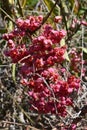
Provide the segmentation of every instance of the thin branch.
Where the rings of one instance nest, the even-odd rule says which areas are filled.
[[[81,108],[79,116],[73,119],[72,123],[75,123],[76,124],[82,120],[82,116],[85,116],[87,113],[87,105],[86,105]]]
[[[68,33],[67,21],[65,16],[65,12],[64,8],[62,4],[62,0],[60,3],[61,14],[62,14],[65,25],[67,31]]]
[[[22,17],[24,17],[22,8],[20,2],[20,0],[17,0],[19,8],[19,12]]]
[[[42,23],[42,25],[45,23],[53,11],[56,6],[58,2],[58,0],[56,0],[54,5],[53,6],[50,11],[44,19]]]
[[[35,30],[30,33],[31,34],[35,33],[37,30],[41,28],[41,27],[48,19],[56,6],[58,2],[58,0],[56,0],[54,5],[53,6],[50,11],[44,18],[41,25]]]
[[[7,93],[10,97],[12,100],[13,98],[13,100],[17,106],[23,113],[27,118],[28,120],[29,118],[29,121],[33,124],[35,123],[33,121],[24,110],[17,102],[14,97],[6,88],[7,87],[4,87],[2,82],[1,81],[0,79],[0,86],[2,86],[2,89],[7,92]]]
[[[83,69],[83,53],[84,41],[84,26],[82,24],[82,53],[81,66],[81,77],[80,75],[81,79],[82,81]]]
[[[43,81],[47,87],[51,92],[53,97],[55,110],[57,115],[58,113],[57,106],[55,105],[57,105],[56,102],[57,101],[58,102],[56,99],[55,94],[53,90],[46,81],[42,76],[37,73],[34,73],[41,78],[42,78]],[[66,123],[61,117],[60,115],[59,118],[62,122],[63,121],[64,124],[66,124]]]
[[[11,21],[15,24],[16,24],[14,20],[10,17],[11,16],[7,14],[7,12],[0,7],[0,9]]]
[[[70,34],[66,40],[66,42],[70,40],[71,40],[71,39],[78,31],[81,25],[80,23],[75,30],[74,30],[72,34]]]
[[[28,33],[32,34],[31,35],[35,33],[35,32],[41,28],[41,27],[47,20],[53,11],[55,7],[58,2],[58,0],[56,0],[54,5],[53,6],[50,11],[44,18],[41,25],[37,28],[35,29],[37,30],[32,31],[28,30]],[[1,7],[0,9],[5,15],[6,13],[6,15],[16,26],[16,22],[4,11]],[[23,16],[23,14],[21,6],[19,0],[18,1],[19,7],[21,11],[21,15]]]
[[[28,33],[32,34],[31,35],[35,33],[35,32],[41,28],[41,27],[47,20],[53,11],[55,7],[58,2],[58,0],[56,0],[54,5],[53,6],[50,11],[44,18],[41,25],[35,30],[33,31],[28,30]],[[4,11],[1,7],[0,9],[5,15],[6,13],[6,15],[16,26],[16,22]],[[23,14],[21,6],[19,0],[18,1],[19,7],[21,11],[21,15],[23,16]]]
[[[1,123],[11,124],[15,125],[13,124],[20,126],[25,126],[30,128],[34,130],[40,130],[38,129],[33,127],[25,123],[19,123],[17,122],[13,123],[15,122],[5,121],[1,121]]]
[[[56,98],[53,90],[46,81],[42,76],[37,73],[34,73],[41,78],[47,87],[51,92],[53,96],[54,104],[56,112],[57,115],[58,113],[56,103]]]

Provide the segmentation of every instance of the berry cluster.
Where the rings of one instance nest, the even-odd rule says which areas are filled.
[[[73,102],[71,98],[70,99],[70,95],[73,91],[77,91],[79,87],[79,83],[80,83],[79,79],[75,78],[74,76],[70,76],[67,80],[67,81],[62,80],[58,74],[53,68],[48,68],[50,69],[45,70],[39,75],[41,75],[40,77],[37,73],[36,75],[32,77],[32,79],[27,82],[22,80],[22,82],[24,85],[28,85],[31,91],[29,91],[29,94],[32,100],[31,99],[32,107],[32,108],[37,110],[39,112],[48,113],[50,112],[55,114],[55,113],[59,115],[64,116],[67,114],[66,110],[66,106],[72,106],[73,104]]]
[[[87,22],[83,20],[79,20],[76,18],[74,18],[71,25],[71,29],[73,29],[77,28],[78,24],[79,26],[82,25],[87,26]]]
[[[18,20],[17,18],[16,24],[18,27],[19,28],[22,30],[27,31],[27,30],[31,32],[37,29],[41,24],[43,20],[43,16],[41,15],[39,16],[30,16],[26,18],[28,19],[24,20],[19,18]]]
[[[64,30],[57,30],[53,29],[51,25],[47,24],[42,28],[41,32],[38,37],[31,36],[32,37],[30,43],[31,44],[25,43],[24,44],[22,39],[20,42],[21,37],[24,38],[30,38],[29,30],[30,32],[35,30],[39,27],[43,20],[42,16],[29,16],[26,20],[18,19],[16,22],[16,28],[12,32],[8,34],[4,34],[3,38],[8,41],[7,42],[7,50],[5,51],[5,55],[11,57],[12,61],[12,62],[21,64],[20,72],[21,76],[22,77],[21,82],[24,86],[28,86],[29,90],[28,94],[29,94],[31,106],[31,109],[35,110],[41,113],[51,113],[58,114],[62,116],[64,116],[67,114],[66,110],[66,106],[72,106],[73,104],[73,99],[69,96],[71,95],[73,91],[77,91],[80,85],[80,80],[74,76],[70,75],[69,75],[65,81],[64,77],[59,73],[58,67],[59,65],[61,66],[65,58],[64,59],[64,54],[66,50],[66,46],[64,46],[60,47],[60,42],[62,38],[66,35],[66,31]]]
[[[70,60],[71,58],[70,63],[70,67],[71,71],[78,74],[79,75],[81,75],[81,70],[81,66],[85,64],[85,60],[82,60],[82,52],[79,50],[75,48],[73,48],[70,53]],[[86,75],[85,74],[85,70],[86,72],[85,68],[82,68],[83,69],[82,72],[82,76]]]

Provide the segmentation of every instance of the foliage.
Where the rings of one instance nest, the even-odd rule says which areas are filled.
[[[33,9],[37,3],[39,1],[37,0],[31,0],[33,1],[29,0],[27,2],[27,4],[29,9]]]

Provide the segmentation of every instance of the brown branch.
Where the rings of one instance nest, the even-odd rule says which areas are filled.
[[[20,2],[20,0],[17,0],[19,8],[19,12],[22,17],[24,17],[22,8]]]
[[[16,23],[15,22],[7,12],[0,7],[0,10],[12,21],[15,25]]]
[[[71,39],[78,31],[81,25],[82,24],[79,24],[72,34],[70,34],[66,40],[66,42],[70,40],[71,40]]]
[[[58,0],[56,0],[55,3],[48,14],[45,16],[41,24],[38,28],[35,29],[37,30],[32,31],[28,30],[27,33],[30,33],[28,34],[33,35],[36,31],[40,29],[41,27],[47,20],[53,11],[55,7],[58,2]],[[1,7],[0,9],[5,15],[6,13],[6,15],[16,26],[16,22],[4,11]],[[22,17],[23,15],[23,14],[21,6],[19,0],[18,1],[19,6],[21,13]]]
[[[1,80],[0,81],[0,88],[1,86],[3,90],[7,92],[7,93],[10,97],[12,100],[13,98],[13,100],[17,106],[20,110],[20,111],[24,112],[23,113],[32,124],[34,124],[33,120],[29,117],[31,116],[28,116],[28,115],[24,109],[18,104],[14,97],[6,88],[6,86],[5,88]]]
[[[21,126],[25,126],[34,130],[40,130],[36,128],[24,123],[20,123],[7,121],[1,121],[1,123],[11,124]]]
[[[82,107],[81,110],[80,116],[85,116],[85,115],[87,112],[87,105],[86,105]]]
[[[54,5],[53,6],[50,11],[44,19],[42,23],[42,25],[45,23],[53,11],[56,6],[58,2],[58,0],[56,0]]]
[[[68,33],[67,21],[65,15],[65,10],[63,6],[62,2],[61,0],[59,5],[61,10],[61,13],[63,17],[64,23],[67,31]]]
[[[41,25],[35,30],[29,33],[31,34],[35,33],[35,32],[41,28],[41,27],[47,20],[50,16],[56,6],[58,2],[58,0],[56,0],[54,5],[53,6],[50,11],[44,18]]]
[[[72,123],[78,124],[77,123],[82,120],[82,117],[86,115],[87,111],[87,105],[86,105],[82,107],[80,111],[81,111],[79,115],[79,117],[74,118]]]
[[[1,2],[1,7],[6,13],[7,11],[7,14],[11,16],[12,14],[11,7],[12,9],[10,2],[9,4],[9,0],[0,0]],[[5,14],[3,13],[1,13],[3,18],[5,17]]]
[[[81,26],[81,24],[77,25],[77,26],[73,32],[74,33],[70,34],[66,40],[66,43],[69,39],[70,41],[72,37],[77,33]],[[87,14],[85,10],[83,17],[83,19],[85,19]],[[71,28],[67,29],[70,30],[70,29]]]

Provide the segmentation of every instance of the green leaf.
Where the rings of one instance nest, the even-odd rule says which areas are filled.
[[[83,47],[82,49],[84,53],[87,53],[87,48],[85,48]]]
[[[7,29],[5,28],[0,28],[0,33],[2,34],[7,32]]]
[[[16,79],[15,75],[16,71],[16,64],[12,64],[12,78],[15,83],[16,81]]]
[[[24,8],[26,4],[27,0],[20,0],[21,7]]]
[[[51,10],[55,3],[55,1],[53,0],[43,0],[49,11]],[[53,17],[57,15],[60,15],[60,8],[57,4],[52,13],[52,15]]]
[[[68,8],[68,7],[65,1],[62,1],[62,5],[64,9],[65,13],[69,13]]]
[[[66,51],[64,55],[65,59],[69,62],[70,62],[69,55],[68,57],[68,52]]]
[[[72,9],[74,14],[78,14],[80,6],[79,0],[69,0],[70,4],[71,2]]]
[[[60,41],[60,45],[63,46],[65,45],[65,39],[63,39]]]
[[[9,30],[12,31],[13,29],[13,22],[11,21],[9,21],[8,26]]]
[[[37,0],[27,0],[27,2],[28,8],[33,9],[37,3],[39,1]]]
[[[14,4],[14,0],[9,0],[10,5],[11,4]]]

